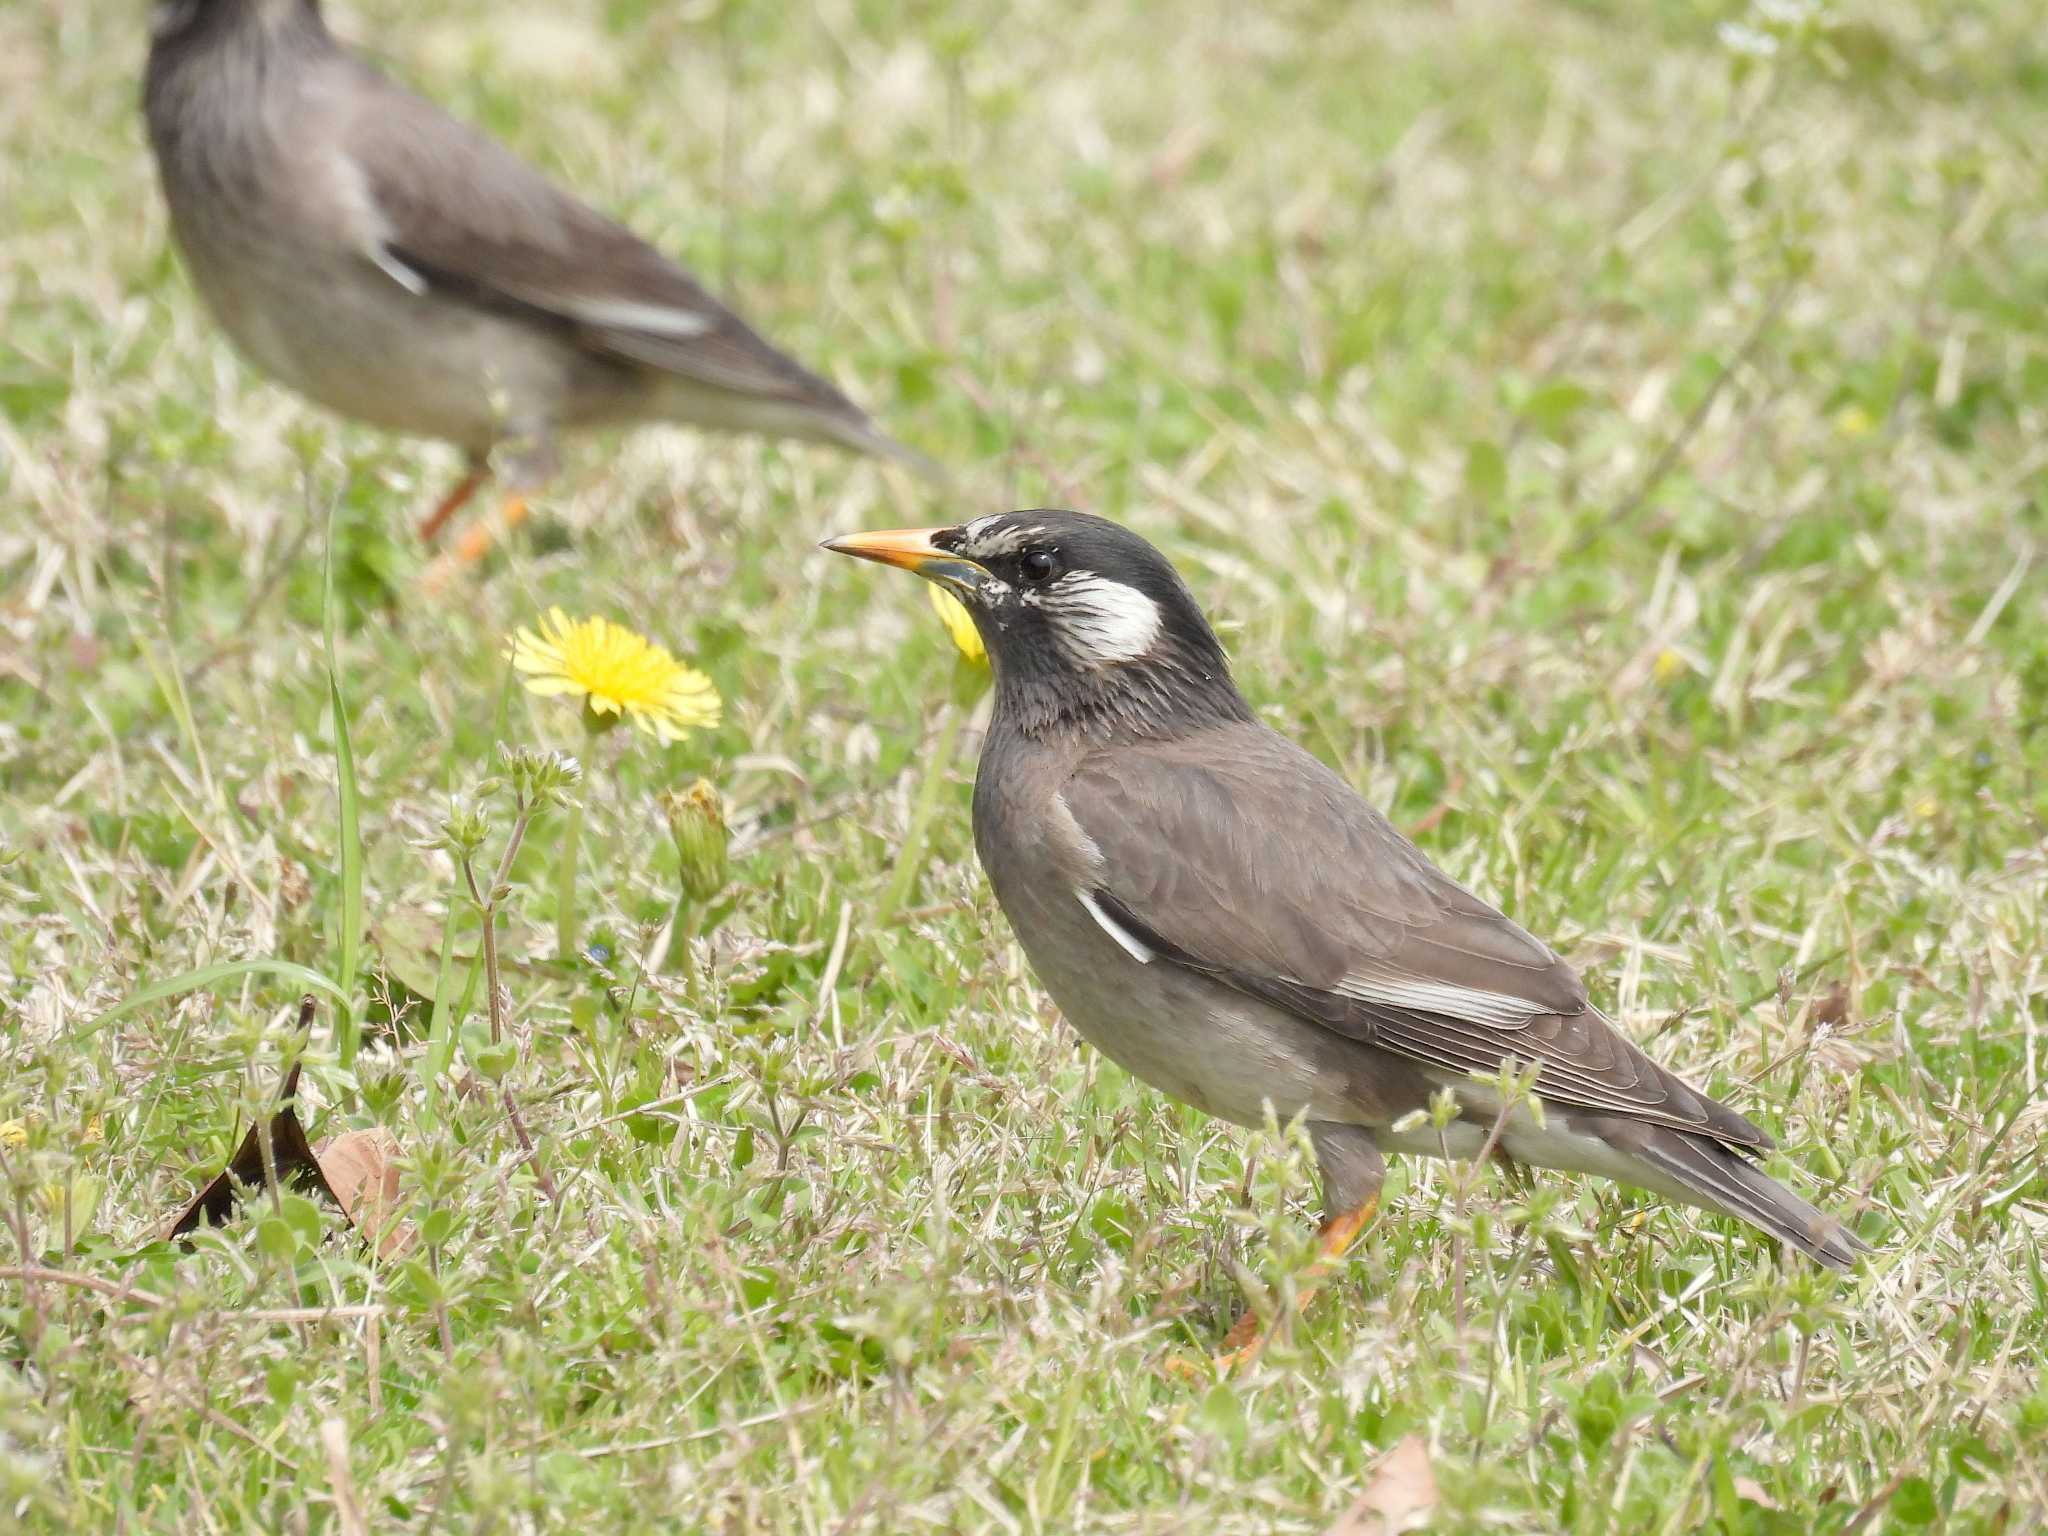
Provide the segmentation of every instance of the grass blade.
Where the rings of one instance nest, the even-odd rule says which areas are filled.
[[[941,793],[950,774],[960,733],[969,711],[958,703],[948,706],[937,742],[927,761],[912,810],[911,819],[876,919],[880,924],[887,924],[907,903],[924,864],[925,844]]]
[[[439,954],[427,1043],[420,1074],[422,1083],[431,1097],[438,1082],[452,1062],[461,1015],[459,1005],[453,1005],[449,994],[455,939],[461,904],[451,890]]]
[[[327,519],[323,603],[325,656],[334,729],[339,807],[339,849],[342,896],[339,975],[345,992],[337,1016],[338,1058],[343,1068],[353,1064],[359,1033],[351,1002],[359,965],[363,917],[363,882],[358,793],[348,715],[341,683],[336,642],[334,503],[330,503]]]
[[[153,641],[155,637],[144,625],[131,621],[130,626],[137,648],[172,714],[194,763],[210,811],[219,807],[221,801],[213,780],[182,673],[170,651],[168,634],[161,654]]]
[[[212,986],[224,980],[251,974],[271,974],[295,983],[299,989],[317,989],[345,1005],[347,993],[334,979],[303,965],[282,959],[267,958],[216,963],[147,986],[92,1020],[72,1038],[79,1041],[153,1003]]]

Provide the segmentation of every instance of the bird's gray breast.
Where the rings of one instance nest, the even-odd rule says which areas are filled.
[[[1381,1124],[1391,1116],[1376,1083],[1380,1053],[1340,1037],[1161,956],[1141,961],[1110,933],[1079,898],[1100,871],[1100,854],[1058,794],[1072,755],[993,734],[977,777],[973,818],[977,849],[993,888],[1042,985],[1082,1037],[1133,1075],[1183,1102],[1243,1125],[1261,1124],[1268,1104],[1283,1122],[1304,1110],[1315,1120]]]

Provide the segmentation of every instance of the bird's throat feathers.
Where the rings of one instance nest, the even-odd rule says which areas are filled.
[[[1031,737],[1075,733],[1103,745],[1118,740],[1167,739],[1215,724],[1254,718],[1231,678],[1220,645],[1206,631],[1198,640],[1182,635],[1162,635],[1142,656],[1077,668],[1066,658],[1039,654],[1036,646],[992,649],[996,685],[995,725],[1012,727]]]

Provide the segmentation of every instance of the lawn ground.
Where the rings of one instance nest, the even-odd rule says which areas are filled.
[[[2048,48],[2033,5],[1508,3],[698,4],[358,0],[335,19],[398,72],[629,219],[961,477],[950,496],[833,453],[655,431],[580,440],[534,520],[472,578],[433,596],[410,525],[457,472],[451,452],[342,425],[251,374],[217,338],[170,251],[135,108],[145,29],[136,0],[11,0],[0,9],[0,1445],[0,1525],[40,1531],[1325,1531],[1411,1434],[1434,1465],[1441,1531],[2023,1531],[2048,1510],[2048,1106]],[[1011,943],[968,842],[973,693],[915,585],[820,554],[821,535],[1052,502],[1123,518],[1163,544],[1218,620],[1254,705],[1361,785],[1441,863],[1558,945],[1623,1028],[1781,1137],[1773,1162],[1877,1246],[1854,1275],[1819,1274],[1730,1225],[1589,1180],[1412,1163],[1325,1297],[1229,1382],[1184,1379],[1243,1305],[1289,1294],[1317,1203],[1298,1141],[1206,1122],[1076,1046]],[[381,1126],[399,1143],[415,1241],[387,1259],[296,1196],[177,1248],[155,1240],[265,1107],[288,1054],[304,973],[245,969],[95,1023],[170,978],[255,960],[338,978],[367,1042],[346,1066],[340,1009],[320,1006],[301,1099],[314,1135]],[[675,745],[604,735],[514,684],[506,637],[553,605],[634,625],[712,674],[725,723]],[[583,758],[581,863],[563,899],[564,811],[534,818],[499,916],[512,1050],[489,1048],[474,970],[480,924],[441,836],[454,799],[482,806],[485,866],[510,834],[498,744]],[[733,879],[703,914],[694,977],[650,962],[679,878],[657,795],[703,776],[729,801]]]

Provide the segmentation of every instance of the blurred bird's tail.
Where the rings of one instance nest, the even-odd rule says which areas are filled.
[[[855,421],[835,417],[828,420],[826,432],[832,440],[858,452],[900,463],[936,488],[945,489],[952,485],[954,479],[946,468],[928,456],[890,437],[865,418]]]

